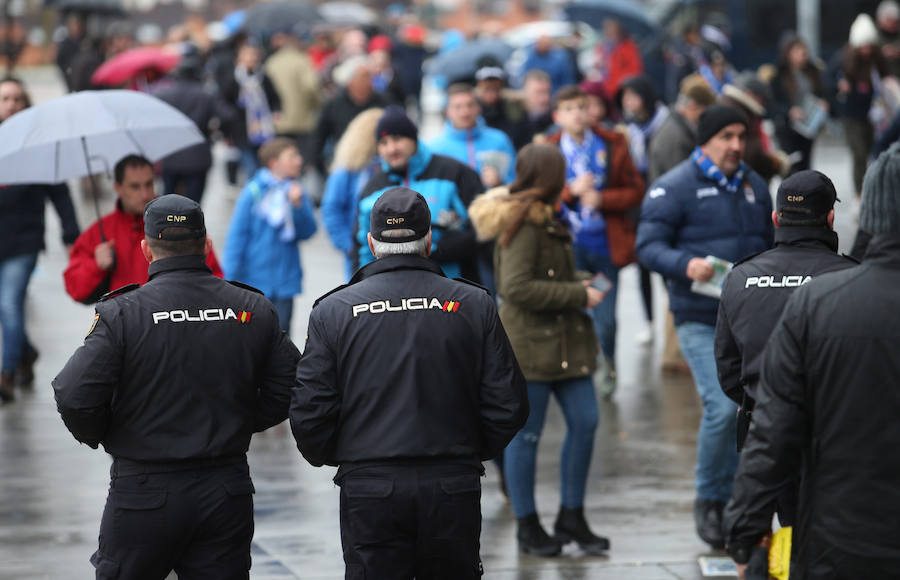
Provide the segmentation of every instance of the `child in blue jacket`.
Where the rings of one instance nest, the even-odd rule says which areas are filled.
[[[302,271],[298,242],[310,238],[316,231],[317,227],[312,203],[301,187],[298,180],[303,161],[294,141],[286,138],[274,138],[260,148],[259,155],[261,167],[245,185],[235,206],[225,246],[224,267],[226,279],[238,281],[259,289],[273,304],[277,311],[282,329],[289,334],[294,296],[301,293]]]

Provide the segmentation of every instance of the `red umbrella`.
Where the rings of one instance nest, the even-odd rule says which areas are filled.
[[[177,65],[180,59],[179,54],[157,47],[141,47],[125,51],[104,62],[93,74],[91,80],[95,85],[119,86],[138,77],[141,72],[148,70],[154,70],[162,74],[166,73]]]

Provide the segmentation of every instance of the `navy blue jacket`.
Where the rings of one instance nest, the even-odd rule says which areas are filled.
[[[45,204],[48,197],[52,202],[60,219],[62,229],[62,240],[65,245],[73,244],[80,233],[68,186],[64,184],[29,184],[21,185],[0,186],[0,261],[21,255],[37,253],[44,249],[45,215]]]
[[[639,262],[666,277],[670,300],[670,308],[674,315],[676,325],[685,322],[698,322],[715,326],[719,300],[691,292],[692,281],[686,275],[687,264],[693,258],[711,255],[734,263],[773,246],[774,228],[771,221],[772,201],[765,181],[756,173],[748,168],[743,187],[735,194],[731,194],[704,175],[692,160],[687,159],[660,177],[649,189],[643,201],[637,236],[636,247]]]

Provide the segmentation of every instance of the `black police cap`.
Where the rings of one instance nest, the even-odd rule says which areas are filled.
[[[145,206],[144,215],[144,231],[146,236],[154,239],[176,241],[206,237],[206,231],[204,217],[201,207],[198,203],[186,197],[175,194],[169,194],[154,199]],[[181,231],[177,233],[163,231],[172,227],[183,228],[188,231]]]
[[[431,227],[431,214],[426,200],[422,195],[406,187],[395,187],[384,192],[374,204],[370,218],[370,231],[374,239],[382,242],[393,243],[409,242],[423,238],[427,235]],[[400,236],[384,236],[383,233],[390,230],[411,230],[412,234]]]
[[[779,216],[786,214],[790,217],[814,217],[826,215],[833,208],[835,201],[839,201],[835,188],[831,180],[821,172],[814,170],[802,170],[785,179],[779,187],[776,196],[776,210]]]

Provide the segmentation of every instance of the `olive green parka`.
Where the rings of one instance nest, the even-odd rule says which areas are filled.
[[[591,319],[586,310],[587,294],[583,281],[589,279],[589,274],[576,271],[571,236],[565,225],[556,218],[553,206],[538,202],[533,204],[520,229],[505,247],[497,241],[494,252],[495,279],[500,300],[499,314],[525,376],[528,381],[551,381],[591,375],[595,370],[598,346]],[[480,241],[497,240],[509,227],[521,202],[504,187],[491,190],[475,199],[469,209],[469,214]]]

